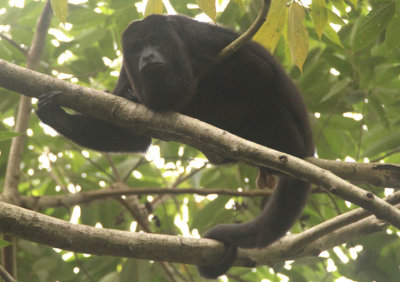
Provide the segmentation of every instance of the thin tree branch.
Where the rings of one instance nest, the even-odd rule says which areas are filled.
[[[27,56],[28,50],[23,47],[19,44],[14,41],[10,38],[2,33],[0,33],[0,37],[4,40],[5,40],[10,43],[10,44],[16,48],[22,53]]]
[[[16,281],[6,270],[1,264],[0,266],[0,275],[4,280],[6,282],[16,282]]]
[[[333,193],[372,212],[378,217],[386,220],[395,226],[400,228],[400,211],[373,194],[347,182],[332,173],[293,156],[264,147],[192,118],[176,113],[156,113],[139,104],[137,104],[118,96],[79,86],[28,70],[0,60],[0,85],[9,89],[36,97],[40,94],[53,90],[62,90],[64,94],[58,97],[60,105],[65,106],[87,115],[114,123],[131,130],[135,130],[139,134],[144,134],[165,140],[171,140],[188,144],[198,149],[227,158],[245,162],[257,166],[268,167],[305,180],[320,186]]]
[[[13,138],[7,164],[4,188],[3,194],[10,199],[17,199],[18,195],[17,186],[19,182],[20,166],[27,136],[23,134]],[[50,2],[48,0],[38,21],[32,44],[27,56],[27,69],[36,69],[42,53],[45,44],[44,43],[52,13]],[[17,132],[25,133],[28,127],[31,109],[31,98],[22,96],[20,101],[17,119],[14,131]]]
[[[50,207],[71,206],[84,204],[99,200],[104,200],[111,197],[120,197],[124,195],[140,195],[163,194],[186,194],[209,195],[213,194],[222,195],[247,197],[262,196],[269,196],[272,192],[268,190],[237,191],[226,189],[210,189],[188,188],[126,188],[127,186],[121,183],[113,186],[121,188],[115,189],[111,189],[109,188],[101,190],[97,190],[57,196],[21,196],[21,206],[34,210],[39,210]]]
[[[345,243],[348,243],[361,237],[385,230],[383,229],[389,225],[385,222],[378,219],[374,216],[370,216],[357,222],[345,226],[339,229],[329,232],[324,236],[314,241],[306,240],[306,243],[300,248],[297,247],[291,248],[292,244],[296,245],[299,240],[297,236],[302,236],[303,233],[286,236],[264,249],[239,249],[238,255],[238,259],[234,264],[241,265],[248,265],[252,263],[259,265],[272,265],[286,260],[317,256],[323,251]]]

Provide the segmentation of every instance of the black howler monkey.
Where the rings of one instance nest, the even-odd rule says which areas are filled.
[[[313,155],[314,149],[306,108],[297,88],[274,58],[261,46],[254,42],[249,42],[225,60],[215,65],[213,63],[221,50],[239,36],[235,33],[222,27],[196,21],[187,17],[175,15],[152,15],[143,20],[132,22],[122,34],[123,64],[118,81],[113,93],[143,104],[154,111],[175,111],[201,120],[252,141],[301,158]],[[218,225],[205,233],[204,237],[215,239],[225,243],[226,253],[223,259],[217,264],[199,267],[200,273],[206,277],[213,278],[225,273],[231,266],[236,257],[237,247],[251,248],[264,247],[284,235],[291,227],[303,209],[309,190],[309,183],[285,175],[281,175],[277,188],[261,214],[250,222],[239,224],[226,224]],[[141,136],[109,123],[77,114],[67,114],[53,99],[61,92],[51,92],[40,97],[37,112],[40,119],[66,137],[83,146],[96,150],[110,152],[144,152],[149,146],[152,139],[148,136]],[[268,170],[260,168],[258,184],[263,183]]]

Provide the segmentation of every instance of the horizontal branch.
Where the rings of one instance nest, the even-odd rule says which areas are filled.
[[[296,157],[262,146],[200,121],[177,113],[168,112],[164,113],[157,113],[148,109],[144,106],[114,95],[110,95],[104,92],[76,85],[14,65],[0,59],[0,86],[29,96],[36,97],[43,93],[55,90],[62,90],[64,95],[59,96],[59,104],[93,117],[105,120],[135,131],[138,134],[144,134],[165,140],[171,140],[184,143],[206,152],[225,158],[241,161],[257,166],[265,166],[305,180],[320,186],[348,201],[356,204],[370,211],[378,217],[386,220],[400,229],[400,211],[373,194],[362,189],[338,177],[329,171],[320,168]]]
[[[329,170],[342,178],[351,181],[359,183],[367,183],[376,186],[396,188],[400,188],[400,165],[395,164],[377,163],[367,163],[347,162],[327,160],[323,159],[311,158],[307,158],[306,160],[311,163],[325,169]]]
[[[222,255],[224,251],[223,245],[214,240],[204,239],[185,238],[177,236],[167,235],[160,235],[148,233],[135,233],[103,228],[97,228],[84,225],[80,225],[74,224],[6,203],[0,202],[0,232],[52,247],[75,252],[99,255],[118,256],[160,261],[169,261],[192,264],[207,264],[207,253],[212,252],[216,255]]]
[[[55,248],[94,255],[127,257],[157,261],[164,261],[200,265],[210,264],[210,257],[216,261],[225,253],[223,243],[208,239],[200,239],[177,236],[146,233],[135,233],[104,228],[97,228],[79,224],[74,224],[39,213],[2,202],[0,202],[0,232]],[[238,257],[234,265],[247,266],[256,264],[272,264],[289,259],[317,255],[322,251],[363,236],[382,230],[386,224],[372,216],[334,231],[330,230],[328,226],[334,225],[338,226],[349,223],[348,218],[354,218],[360,212],[356,210],[345,214],[316,226],[300,234],[286,236],[264,249],[239,249]],[[314,229],[327,235],[320,238],[310,236]],[[398,203],[400,199],[400,193],[391,201]],[[299,246],[300,240],[302,243],[300,250]]]

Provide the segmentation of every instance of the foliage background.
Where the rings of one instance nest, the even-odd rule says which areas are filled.
[[[310,4],[288,1],[284,8],[284,15],[271,20],[282,23],[275,47],[267,44],[272,35],[260,33],[255,37],[272,50],[301,89],[310,112],[318,157],[330,159],[400,163],[399,101],[400,93],[400,8],[398,1],[376,0],[335,0],[323,1],[315,0]],[[29,137],[23,160],[19,192],[24,195],[58,195],[101,189],[130,175],[125,182],[130,187],[195,187],[255,190],[256,169],[241,164],[226,166],[210,166],[198,151],[180,144],[157,141],[145,158],[140,155],[115,155],[107,156],[81,148],[60,136],[55,137],[33,116],[27,133]],[[69,1],[66,22],[63,26],[58,18],[53,18],[40,65],[41,72],[97,89],[114,89],[121,61],[119,36],[130,21],[144,17],[136,1],[112,0],[99,1],[89,0],[74,3]],[[272,266],[261,266],[256,269],[235,268],[222,280],[239,281],[283,280],[300,281],[397,281],[399,276],[400,254],[400,232],[393,227],[383,232],[337,247],[319,257],[301,259]],[[163,281],[167,279],[163,268],[157,263],[132,259],[88,256],[61,251],[18,239],[18,276],[21,281]],[[243,198],[225,196],[201,198],[190,195],[140,197],[136,200],[150,212],[149,228],[155,233],[195,235],[220,222],[248,221],[258,214],[265,200],[259,197]],[[3,38],[0,42],[0,58],[23,66],[27,60],[23,51],[30,46],[36,22],[43,8],[44,1],[25,0],[21,6],[18,1],[0,1],[0,34],[19,44],[19,49]],[[40,211],[54,217],[90,225],[125,230],[135,229],[135,220],[118,200],[107,199],[78,207],[48,208]],[[313,193],[300,221],[293,228],[292,232],[299,232],[355,207],[340,199],[324,193]],[[229,1],[225,10],[215,14],[217,22],[243,32],[257,15],[260,5],[259,1]],[[19,96],[0,88],[0,132],[12,131]],[[193,0],[170,0],[175,12],[193,17],[202,13]],[[177,280],[196,281],[200,279],[194,266],[173,265]],[[0,145],[0,183],[4,182],[5,170],[11,141],[3,136]],[[380,196],[391,191],[380,187],[364,186]],[[290,33],[296,27],[302,36],[295,38]],[[199,1],[205,11],[213,17],[212,11]],[[160,7],[156,1],[151,1],[152,7]]]

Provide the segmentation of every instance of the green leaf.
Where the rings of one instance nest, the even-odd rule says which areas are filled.
[[[215,0],[196,0],[196,2],[199,6],[200,9],[208,16],[214,21],[216,21],[216,13]]]
[[[232,212],[224,208],[225,204],[229,201],[230,197],[224,196],[220,196],[214,200],[209,203],[203,208],[201,210],[193,220],[191,228],[197,228],[202,231],[209,228],[217,222],[227,222],[232,216]]]
[[[0,249],[5,247],[11,245],[12,243],[8,241],[6,241],[0,238]]]
[[[14,132],[8,131],[0,131],[0,141],[2,141],[14,138],[15,137],[21,135],[23,135],[23,133]]]
[[[329,10],[328,11],[328,22],[338,25],[345,26],[346,24],[344,20],[336,14],[333,12]]]
[[[377,155],[382,152],[388,151],[398,147],[399,142],[400,138],[400,131],[396,131],[388,134],[383,134],[379,140],[376,140],[376,142],[366,149],[363,155],[364,156],[373,156]]]
[[[378,36],[387,26],[394,15],[395,11],[395,2],[386,2],[371,11],[359,24],[352,42],[353,48],[356,51],[360,49],[373,42]]]
[[[348,5],[346,4],[344,0],[331,0],[332,3],[339,12],[344,15],[345,14],[347,14],[346,9]]]
[[[57,18],[63,23],[67,22],[66,21],[67,16],[68,12],[68,7],[67,0],[50,0],[53,11]]]
[[[313,0],[312,3],[312,7],[311,14],[315,27],[315,29],[320,39],[324,31],[327,24],[328,15],[327,14],[326,4],[325,0]]]
[[[386,31],[386,44],[389,50],[390,50],[394,49],[400,45],[400,14],[397,14],[391,21]]]
[[[335,84],[331,87],[329,92],[321,99],[321,103],[322,103],[328,100],[338,94],[343,94],[346,90],[347,86],[353,81],[350,78],[346,77]]]
[[[254,40],[258,42],[264,46],[268,50],[273,53],[283,31],[285,24],[287,15],[287,11],[286,0],[272,0],[271,6],[266,21],[255,35]]]
[[[353,5],[356,9],[357,7],[357,0],[349,0]]]
[[[296,2],[293,2],[289,9],[288,20],[288,43],[291,57],[293,61],[298,67],[302,72],[302,67],[304,63],[309,49],[308,32],[304,24],[305,14],[304,8]]]
[[[146,17],[152,14],[162,14],[163,12],[163,5],[162,0],[149,0],[147,3],[144,16]]]
[[[329,40],[338,45],[342,47],[343,47],[342,43],[341,42],[337,32],[329,25],[327,25],[326,29],[325,27],[325,32],[324,34]]]

